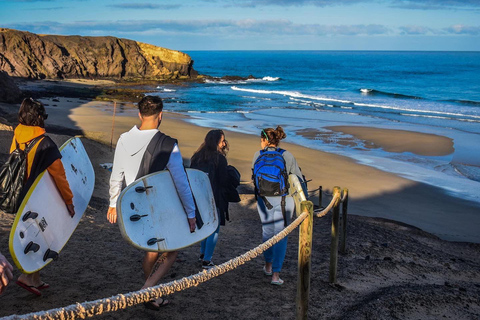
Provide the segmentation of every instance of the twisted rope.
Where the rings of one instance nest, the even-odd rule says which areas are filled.
[[[124,294],[119,294],[111,297],[88,302],[72,304],[66,307],[37,312],[24,315],[13,315],[3,318],[3,320],[30,319],[56,319],[60,320],[79,319],[83,319],[105,313],[127,308],[159,297],[181,291],[200,284],[234,269],[258,256],[285,237],[303,222],[308,216],[308,212],[305,211],[300,215],[289,225],[276,235],[265,242],[245,253],[222,264],[212,268],[184,278],[141,290]]]
[[[326,215],[333,207],[338,205],[338,204],[341,200],[341,193],[339,192],[335,192],[333,195],[333,196],[329,205],[318,213],[316,211],[316,216],[318,217],[322,217]]]

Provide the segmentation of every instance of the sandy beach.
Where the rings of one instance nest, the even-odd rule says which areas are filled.
[[[480,245],[480,205],[449,195],[439,188],[405,179],[392,174],[357,163],[351,159],[283,142],[282,147],[293,153],[309,182],[309,190],[320,187],[329,192],[336,186],[348,188],[350,197],[347,243],[347,253],[339,257],[338,285],[331,287],[328,282],[330,216],[315,220],[312,285],[309,318],[314,319],[371,319],[386,318],[429,319],[441,318],[474,319],[480,317]],[[0,316],[33,312],[106,297],[139,289],[142,285],[141,264],[142,253],[122,240],[118,227],[106,222],[109,172],[99,165],[113,161],[113,152],[110,147],[111,141],[116,142],[120,134],[139,122],[130,104],[117,104],[118,111],[112,136],[112,103],[58,97],[43,99],[49,114],[47,130],[58,145],[74,134],[82,134],[96,174],[96,186],[91,202],[80,224],[58,260],[42,270],[44,280],[52,286],[38,299],[12,283],[0,300]],[[298,231],[290,236],[287,256],[282,277],[287,283],[279,288],[270,285],[262,272],[262,258],[258,258],[234,271],[199,286],[171,296],[172,304],[155,313],[140,306],[98,317],[106,319],[149,319],[157,317],[177,319],[196,319],[200,315],[215,319],[237,318],[290,319],[295,318]],[[258,245],[261,240],[261,226],[257,214],[250,181],[252,156],[259,147],[259,136],[226,131],[226,139],[230,142],[229,163],[237,167],[242,176],[242,202],[232,205],[231,220],[221,231],[214,259],[214,263],[222,263]],[[357,127],[331,128],[349,134],[385,149],[441,155],[452,151],[452,142],[449,138],[403,131],[401,147],[395,141],[381,138],[393,134],[386,129],[372,129]],[[209,129],[192,125],[184,115],[165,112],[160,129],[178,140],[186,165]],[[199,244],[180,252],[179,258],[166,281],[190,275],[201,270],[197,260]],[[8,126],[1,126],[0,161],[6,159],[12,135],[8,125],[12,125],[17,106],[0,104],[0,121]],[[10,258],[7,240],[14,217],[0,212],[0,251]],[[318,193],[313,192],[310,199],[317,203]],[[324,197],[323,205],[328,204],[328,197]],[[429,145],[428,151],[421,145]]]

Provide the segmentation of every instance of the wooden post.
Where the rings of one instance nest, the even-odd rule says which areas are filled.
[[[114,106],[112,122],[111,140],[110,148],[112,151],[113,145],[113,140],[114,128],[115,122],[116,106],[116,101],[114,101]]]
[[[343,192],[342,215],[342,225],[341,242],[340,251],[343,255],[346,251],[346,241],[347,221],[348,200],[348,189],[344,187]]]
[[[310,201],[303,201],[301,204],[301,213],[306,211],[310,214],[302,223],[300,226],[298,259],[298,273],[297,288],[296,307],[297,311],[296,318],[298,320],[302,319],[307,319],[308,305],[310,285],[311,269],[312,238],[313,236],[313,203]]]
[[[322,186],[319,186],[319,199],[318,204],[320,211],[323,207],[322,206],[322,197],[323,193]]]
[[[339,210],[340,200],[337,200],[334,205],[333,210],[332,220],[331,233],[331,244],[330,261],[330,265],[329,282],[333,284],[336,283],[337,273],[338,251],[338,240],[339,236],[338,234],[339,214]],[[333,196],[341,192],[339,187],[334,187],[333,192]]]

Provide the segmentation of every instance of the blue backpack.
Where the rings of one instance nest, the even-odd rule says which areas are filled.
[[[257,194],[262,197],[269,196],[284,196],[288,194],[288,176],[285,161],[283,157],[285,150],[278,148],[274,150],[265,149],[260,151],[260,155],[255,162],[253,169],[253,174],[255,186],[257,190]]]

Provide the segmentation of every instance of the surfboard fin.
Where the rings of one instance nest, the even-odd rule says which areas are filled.
[[[30,241],[27,245],[24,250],[24,254],[26,254],[31,251],[36,252],[40,249],[40,246],[32,241]]]
[[[32,219],[36,219],[38,217],[38,213],[30,211],[27,211],[22,218],[23,223],[24,222],[31,218]]]
[[[164,241],[166,239],[162,238],[158,239],[156,238],[152,238],[148,240],[147,243],[150,247],[151,246],[157,243],[158,242]]]
[[[153,188],[153,186],[149,186],[143,187],[144,186],[139,186],[135,188],[135,191],[138,193],[142,193],[146,191],[148,189]]]
[[[44,255],[43,260],[44,262],[48,260],[49,259],[57,260],[57,259],[59,255],[57,252],[49,249],[47,249]]]
[[[130,216],[130,221],[139,221],[142,217],[146,217],[148,216],[147,214],[143,215],[133,214],[135,215]]]

